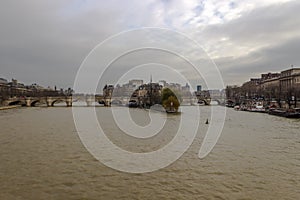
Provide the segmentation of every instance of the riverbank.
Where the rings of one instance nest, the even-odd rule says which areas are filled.
[[[293,108],[289,109],[279,108],[264,108],[263,106],[255,107],[244,107],[236,106],[235,105],[234,110],[239,111],[245,111],[252,112],[265,113],[271,115],[280,116],[278,117],[293,118],[300,118],[300,108]]]
[[[9,109],[18,108],[22,106],[20,105],[15,105],[11,106],[0,106],[0,110],[5,110]]]

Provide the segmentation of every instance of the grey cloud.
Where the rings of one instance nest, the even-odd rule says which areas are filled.
[[[29,84],[33,82],[37,82],[46,86],[60,85],[62,87],[67,87],[72,86],[76,72],[83,60],[90,51],[95,46],[113,33],[122,30],[122,24],[115,24],[118,20],[117,10],[112,9],[108,10],[105,6],[97,10],[91,10],[84,13],[81,12],[70,14],[63,10],[67,8],[68,1],[57,1],[54,3],[42,1],[9,1],[1,3],[0,12],[0,46],[0,61],[1,76],[5,76],[11,78],[16,78]]]
[[[227,83],[233,82],[231,83],[239,84],[248,80],[252,77],[259,77],[261,73],[272,72],[278,72],[288,68],[292,65],[296,67],[300,67],[299,53],[300,51],[300,37],[294,38],[277,45],[273,45],[259,50],[251,53],[249,55],[237,58],[230,57],[228,58],[221,58],[214,61],[219,65],[224,67],[222,71]],[[235,79],[235,82],[231,81]]]
[[[95,1],[97,5],[93,5],[90,1],[43,1],[35,0],[27,1],[7,0],[1,2],[0,13],[0,77],[16,78],[28,84],[36,82],[46,86],[70,87],[73,83],[77,70],[84,59],[93,48],[108,37],[121,31],[146,26],[160,26],[185,31],[186,26],[182,27],[171,27],[178,21],[176,14],[163,16],[157,15],[158,9],[168,10],[169,3],[162,3],[158,1],[132,1],[129,5],[128,1]],[[248,78],[265,71],[277,71],[294,64],[295,66],[300,65],[297,53],[299,51],[300,23],[299,2],[294,1],[288,3],[275,5],[254,10],[237,19],[223,24],[206,26],[200,29],[196,27],[188,27],[189,34],[194,35],[199,42],[208,48],[209,53],[213,52],[220,53],[216,61],[227,84],[240,83]],[[228,53],[235,50],[242,45],[248,52],[241,56]],[[229,41],[218,42],[223,37],[227,37]],[[193,55],[196,59],[198,55]],[[175,43],[177,41],[169,41]]]
[[[298,53],[300,49],[300,13],[298,12],[300,8],[300,3],[295,1],[295,2],[274,5],[257,9],[237,19],[226,24],[208,26],[202,34],[205,38],[214,38],[219,39],[223,37],[229,39],[223,43],[219,41],[214,43],[216,52],[220,51],[220,57],[215,60],[219,67],[227,84],[240,84],[245,81],[254,76],[258,76],[260,73],[272,71],[279,71],[289,67],[291,64],[300,67],[300,62]],[[242,52],[242,56],[235,55],[234,53],[227,56],[222,56],[222,52],[234,52],[234,50],[244,46],[248,46],[249,51]]]

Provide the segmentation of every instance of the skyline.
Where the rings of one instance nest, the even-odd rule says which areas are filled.
[[[290,68],[290,66],[299,67],[300,63],[297,53],[300,49],[300,15],[297,11],[300,7],[300,3],[296,1],[249,1],[180,1],[155,1],[151,0],[142,2],[132,0],[130,5],[125,1],[113,1],[104,3],[100,1],[68,1],[50,2],[28,1],[24,2],[12,1],[2,3],[0,15],[1,34],[0,43],[0,59],[1,77],[8,79],[14,78],[28,84],[36,82],[46,87],[57,85],[64,88],[72,87],[76,73],[83,60],[94,47],[109,37],[123,31],[147,27],[160,27],[181,32],[199,43],[218,66],[226,85],[240,85],[251,77],[257,77],[260,73],[274,72]],[[161,74],[153,74],[154,81]],[[172,37],[170,43],[177,42]]]
[[[103,83],[104,84],[103,88],[106,85],[112,85],[115,87],[122,87],[129,84],[133,81],[141,81],[145,84],[153,82],[153,83],[157,83],[164,82],[170,84],[178,84],[182,86],[188,85],[191,87],[188,83],[183,80],[181,81],[183,82],[169,82],[163,79],[157,78],[153,78],[152,74],[147,78],[134,78],[130,79],[130,77],[126,77],[126,75],[123,76],[114,84],[109,83],[111,82]],[[270,71],[263,73],[259,74],[256,76],[251,77],[247,80],[243,80],[243,82],[238,85],[237,84],[231,85],[226,85],[226,87],[222,88],[207,88],[203,85],[199,84],[195,86],[195,89],[192,85],[192,90],[196,91],[199,85],[200,86],[205,90],[222,90],[226,89],[227,86],[235,86],[239,87],[253,79],[258,80],[256,79],[261,79],[265,78],[262,76],[265,76],[269,74],[279,74],[283,72],[284,71],[292,69],[300,69],[300,68],[292,66],[289,68],[282,69],[278,71]],[[44,88],[48,88],[52,89],[56,88],[61,89],[67,89],[65,88],[61,88],[57,85],[50,86],[50,85],[47,86],[41,85],[37,82],[33,81],[29,84],[22,81],[23,80],[18,80],[13,78],[11,79],[7,79],[4,77],[0,77],[0,78],[3,82],[4,80],[8,83],[15,81],[23,85],[28,86],[34,85],[43,87]],[[146,77],[146,75],[145,74],[141,75],[141,73],[139,77]],[[98,87],[97,91],[103,89]]]

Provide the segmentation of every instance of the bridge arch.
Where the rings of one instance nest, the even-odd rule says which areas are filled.
[[[12,101],[8,103],[9,106],[16,105],[23,105],[22,102],[23,101],[17,100],[16,101]]]
[[[105,104],[105,101],[103,100],[98,101],[99,104]]]
[[[51,102],[51,106],[54,107],[55,104],[58,103],[62,103],[63,102],[67,105],[68,105],[66,101],[65,100],[57,99]]]
[[[213,101],[218,103],[218,105],[221,105],[221,101],[217,99],[212,99],[211,102]]]
[[[35,100],[31,102],[30,105],[31,106],[33,107],[37,104],[35,103],[40,103],[40,100]]]
[[[111,102],[112,105],[122,105],[122,101],[117,99],[113,99]]]
[[[210,101],[208,101],[205,99],[200,99],[199,98],[198,103],[201,103],[201,101],[206,105],[210,105]]]

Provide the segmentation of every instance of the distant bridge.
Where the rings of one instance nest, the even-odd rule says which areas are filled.
[[[33,107],[37,104],[46,104],[48,107],[52,107],[57,103],[65,102],[67,107],[71,107],[73,102],[81,101],[85,101],[89,107],[93,102],[100,102],[106,99],[101,96],[53,96],[50,97],[46,96],[44,97],[16,97],[8,98],[1,103],[5,106],[14,105],[20,105],[29,107]]]
[[[216,96],[210,97],[206,97],[202,98],[204,97],[199,97],[197,96],[198,101],[203,101],[205,105],[210,105],[212,101],[213,102],[217,102],[218,105],[225,105],[226,98],[225,100],[225,98],[220,96],[221,97]]]
[[[128,104],[129,100],[131,100],[135,98],[123,97],[107,97],[100,95],[82,95],[78,96],[74,95],[75,96],[56,96],[46,97],[48,96],[42,97],[15,97],[9,98],[5,100],[2,102],[3,106],[18,105],[20,105],[28,107],[33,107],[37,105],[38,104],[44,104],[48,106],[49,107],[53,107],[56,103],[60,103],[64,102],[65,103],[67,107],[71,107],[74,102],[86,102],[86,106],[90,106],[95,102],[96,102],[105,106],[111,106],[112,104],[117,105],[124,105]]]
[[[128,104],[129,100],[135,100],[136,102],[140,102],[139,101],[138,97],[107,97],[100,95],[81,95],[77,96],[75,95],[73,96],[56,96],[34,97],[15,97],[9,98],[5,100],[2,102],[3,106],[16,105],[20,105],[29,107],[33,107],[37,105],[38,104],[44,104],[48,106],[49,107],[53,107],[56,103],[60,103],[64,102],[65,103],[67,107],[71,107],[74,101],[75,102],[86,102],[86,106],[90,106],[95,102],[96,102],[105,106],[118,105],[124,105]],[[183,97],[182,100],[181,105],[197,105],[197,104],[199,100],[204,101],[205,105],[209,105],[212,101],[217,101],[219,105],[220,104],[223,103],[223,99],[212,98],[214,99],[208,98],[204,98],[192,96],[190,97]]]
[[[182,100],[183,100],[181,104],[184,105],[196,105],[200,102],[202,101],[205,105],[210,105],[212,101],[217,102],[219,106],[220,105],[225,104],[225,99],[221,97],[220,98],[218,97],[208,97],[198,96],[195,96],[191,97],[183,97]]]
[[[226,104],[225,103],[224,104],[225,100],[226,99],[219,97],[221,98],[215,97],[211,98],[211,97],[193,96],[191,97],[182,97],[182,101],[181,104],[184,105],[196,105],[200,102],[202,101],[205,105],[210,105],[213,101],[218,103],[218,105]]]

